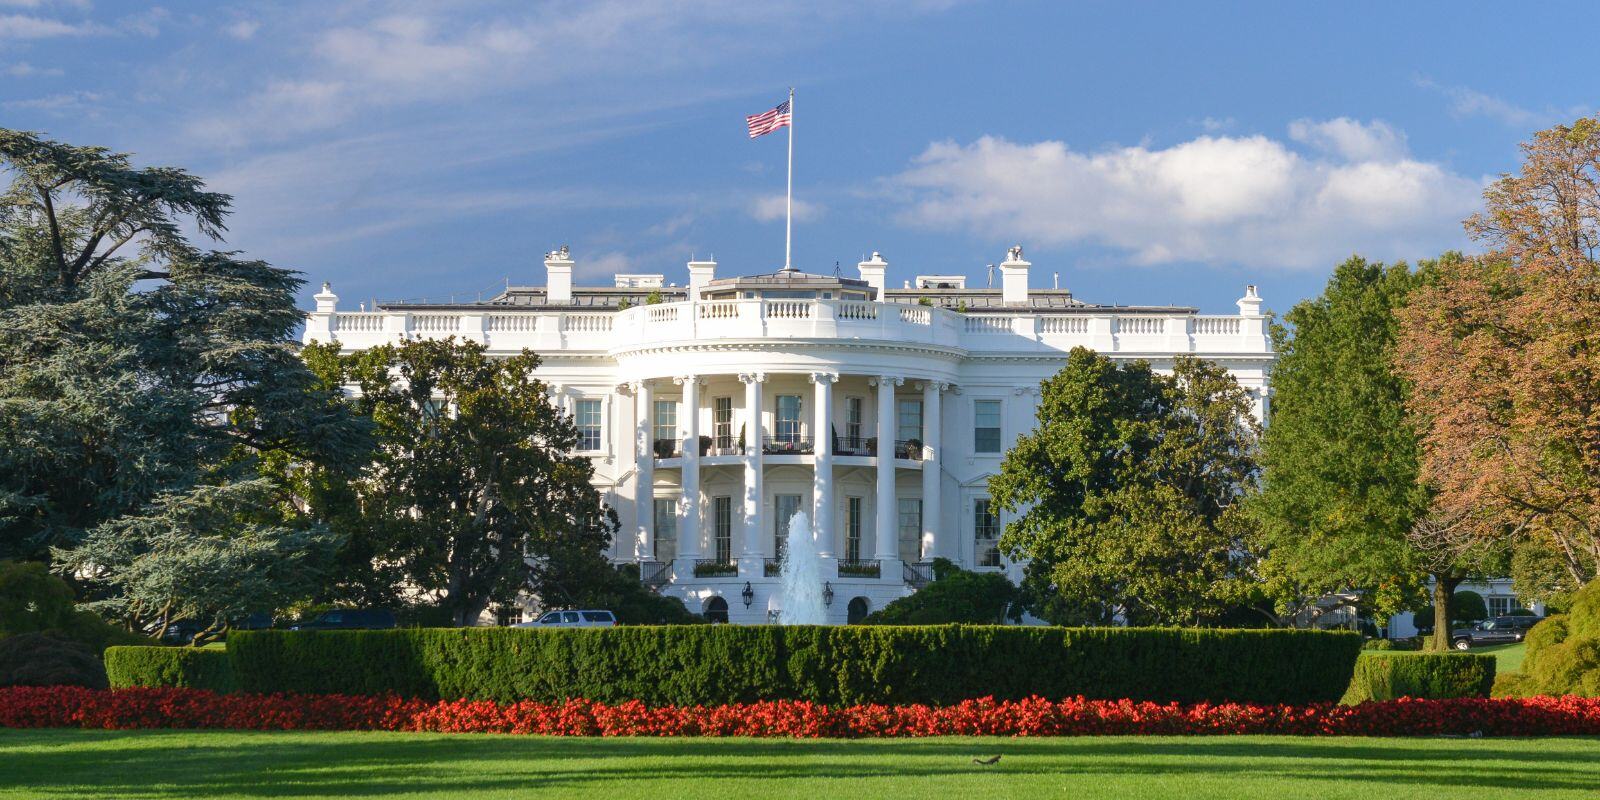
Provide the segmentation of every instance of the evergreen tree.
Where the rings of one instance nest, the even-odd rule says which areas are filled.
[[[1013,559],[1029,559],[1023,586],[1036,613],[1054,622],[1104,624],[1119,618],[1133,624],[1201,624],[1238,602],[1248,580],[1248,556],[1228,520],[1242,491],[1254,479],[1256,430],[1246,393],[1223,368],[1187,357],[1175,360],[1173,376],[1157,375],[1145,361],[1122,365],[1084,348],[1074,348],[1062,370],[1044,383],[1037,427],[1006,454],[1000,473],[990,480],[990,491],[999,507],[1018,516],[1007,524],[999,546]]]
[[[364,428],[314,378],[297,356],[294,332],[302,320],[293,298],[302,283],[297,274],[231,253],[194,247],[184,229],[215,239],[221,236],[231,200],[179,168],[135,168],[125,154],[49,141],[34,134],[0,129],[0,165],[11,180],[0,202],[0,556],[63,562],[58,565],[91,599],[118,610],[131,628],[152,631],[174,620],[173,609],[205,625],[223,624],[232,602],[183,577],[222,569],[233,556],[208,538],[221,518],[261,557],[248,561],[311,574],[319,531],[297,525],[286,497],[262,498],[257,469],[266,453],[329,464],[350,463],[370,444]],[[182,597],[145,595],[134,587],[158,585],[197,593]],[[133,564],[159,580],[133,582],[123,570]]]

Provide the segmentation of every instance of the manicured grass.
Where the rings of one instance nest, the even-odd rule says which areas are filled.
[[[1475,654],[1495,655],[1496,659],[1496,668],[1497,674],[1502,674],[1519,671],[1525,654],[1526,642],[1480,647],[1465,651]],[[1371,653],[1387,655],[1398,655],[1415,654],[1423,651],[1387,650],[1389,651],[1365,651]]]
[[[162,798],[213,797],[451,797],[474,798],[591,796],[622,800],[872,797],[1266,798],[1295,797],[1371,799],[1463,797],[1593,797],[1600,782],[1600,740],[1290,738],[1278,737],[854,740],[598,739],[429,734],[14,730],[0,733],[0,796]],[[972,757],[1003,755],[996,766],[975,766]]]

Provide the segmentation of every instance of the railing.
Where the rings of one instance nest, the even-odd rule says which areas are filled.
[[[1039,318],[1039,331],[1043,334],[1087,334],[1090,328],[1089,318],[1081,316],[1046,316]]]
[[[964,320],[964,328],[967,333],[978,334],[996,334],[1011,333],[1013,325],[1011,316],[966,316]]]
[[[764,301],[764,313],[767,318],[788,319],[811,318],[813,314],[813,305],[812,301],[796,300],[780,300],[776,301]]]
[[[932,313],[931,309],[924,307],[915,307],[903,306],[899,308],[899,320],[906,323],[918,325],[929,325],[931,321]]]
[[[487,330],[491,332],[532,332],[538,329],[539,316],[531,314],[505,313],[489,314],[486,321]]]
[[[737,562],[731,560],[709,559],[696,559],[694,569],[694,577],[720,577],[737,576],[738,572]]]
[[[768,558],[763,560],[763,571],[764,577],[777,577],[781,575],[781,558]]]
[[[698,307],[698,316],[702,319],[733,319],[738,317],[739,304],[735,301],[713,301],[701,303]]]
[[[669,584],[673,579],[672,562],[644,561],[639,564],[641,584],[654,589],[659,589]]]
[[[876,560],[839,560],[838,565],[838,577],[862,577],[877,578],[881,577],[881,563]]]
[[[1195,324],[1194,331],[1197,335],[1238,335],[1242,329],[1242,320],[1238,317],[1213,317],[1197,316],[1194,320]]]
[[[1165,332],[1165,318],[1159,317],[1117,317],[1117,333],[1134,335],[1149,334],[1161,334]]]
[[[675,304],[670,305],[653,305],[647,307],[649,318],[651,322],[674,322],[678,320],[681,306]]]
[[[854,301],[850,302],[842,302],[838,305],[836,315],[837,319],[861,320],[874,320],[878,318],[878,310],[879,304],[875,302],[867,302]]]
[[[903,582],[915,589],[921,589],[934,580],[933,568],[931,563],[915,563],[905,562],[903,566]]]
[[[614,313],[592,313],[590,314],[568,314],[561,317],[561,328],[563,332],[576,333],[593,333],[608,332],[612,330],[614,322]]]
[[[677,439],[657,439],[653,441],[653,449],[655,458],[660,459],[675,458],[683,455],[681,450],[680,443]]]
[[[435,333],[450,333],[457,332],[460,327],[460,315],[422,314],[412,316],[412,329],[418,332]]]
[[[381,332],[384,328],[384,319],[385,315],[373,313],[346,313],[334,315],[334,329],[338,331],[355,332]]]
[[[741,437],[731,436],[712,436],[712,441],[705,455],[717,456],[744,455],[745,451]]]
[[[814,452],[813,442],[810,437],[786,435],[762,437],[762,453],[767,454],[810,454]]]
[[[835,437],[834,453],[838,455],[871,456],[876,454],[877,446],[877,437],[853,436],[845,436],[843,437]]]
[[[895,458],[919,461],[923,460],[923,443],[919,440],[914,439],[910,440],[895,440],[894,453]]]

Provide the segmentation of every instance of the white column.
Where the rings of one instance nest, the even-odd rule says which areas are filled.
[[[678,380],[683,385],[682,406],[679,416],[683,434],[681,485],[682,492],[678,538],[678,557],[688,563],[688,571],[677,570],[676,575],[692,575],[693,562],[701,556],[701,539],[699,468],[699,387],[702,379],[690,374]]]
[[[635,406],[636,476],[636,490],[635,505],[638,524],[635,545],[635,560],[645,560],[651,558],[652,546],[654,501],[653,476],[654,457],[652,419],[654,394],[652,385],[648,380],[634,383]]]
[[[898,562],[897,522],[898,508],[895,482],[897,474],[894,449],[895,427],[895,387],[902,383],[904,379],[882,375],[876,381],[878,389],[876,422],[877,426],[877,449],[875,546],[875,557],[881,562]],[[898,570],[891,569],[892,564],[885,563],[882,567],[884,578],[899,578]]]
[[[740,564],[740,577],[761,577],[763,573],[763,504],[764,498],[762,444],[763,439],[762,416],[762,384],[765,379],[765,373],[745,373],[738,376],[745,385],[745,431],[743,467],[744,487],[744,533]]]
[[[922,466],[922,489],[923,553],[929,557],[950,557],[940,529],[941,503],[940,481],[941,429],[941,395],[947,384],[927,380],[923,386],[923,436],[924,456]]]
[[[833,405],[833,387],[839,375],[828,373],[812,373],[810,377],[815,386],[814,419],[813,428],[814,470],[812,515],[814,532],[817,542],[819,555],[825,559],[834,557],[835,550],[832,431]]]

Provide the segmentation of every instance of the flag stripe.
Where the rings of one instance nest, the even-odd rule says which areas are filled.
[[[771,110],[759,114],[746,116],[750,139],[754,139],[783,127],[791,126],[792,116],[790,112],[790,102],[786,100]]]

